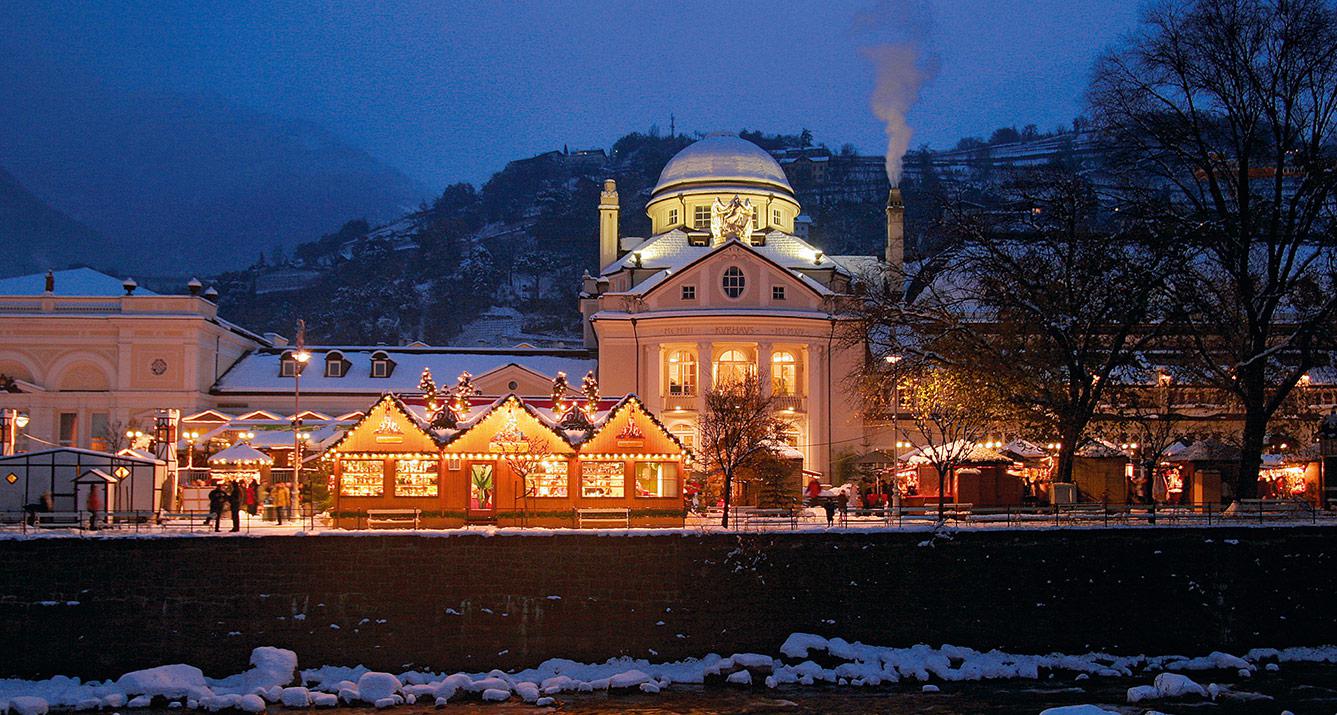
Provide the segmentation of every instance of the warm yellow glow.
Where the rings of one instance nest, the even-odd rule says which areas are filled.
[[[15,425],[20,429],[25,428],[29,423],[29,416],[19,412],[14,419]]]
[[[300,363],[306,364],[312,357],[311,353],[305,350],[299,350],[293,354],[293,359]]]

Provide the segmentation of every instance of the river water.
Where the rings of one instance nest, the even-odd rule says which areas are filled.
[[[1127,688],[1151,683],[1151,677],[1128,679],[1097,678],[1081,681],[1002,681],[940,684],[941,692],[925,693],[910,685],[870,688],[781,687],[773,690],[675,685],[657,695],[604,693],[592,694],[562,693],[556,707],[539,708],[516,701],[506,703],[452,702],[441,710],[411,706],[395,708],[392,715],[448,715],[452,713],[491,713],[498,714],[554,712],[594,715],[663,715],[792,713],[796,714],[865,713],[878,715],[995,713],[1032,715],[1050,707],[1091,703],[1126,715],[1141,715],[1149,710],[1172,714],[1222,714],[1267,713],[1274,715],[1288,710],[1298,715],[1309,713],[1337,714],[1337,665],[1287,665],[1278,673],[1261,672],[1247,680],[1200,675],[1194,680],[1227,684],[1234,692],[1212,703],[1199,700],[1145,702],[1132,705],[1125,703]]]

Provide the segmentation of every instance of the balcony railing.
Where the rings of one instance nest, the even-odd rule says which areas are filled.
[[[687,411],[695,411],[697,398],[693,395],[664,395],[664,412]]]
[[[806,412],[806,400],[803,396],[789,395],[776,395],[772,398],[776,409],[798,412]]]

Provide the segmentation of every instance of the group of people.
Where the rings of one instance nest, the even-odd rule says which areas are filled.
[[[224,482],[217,485],[208,493],[209,514],[205,521],[205,527],[212,523],[215,533],[219,531],[225,509],[230,511],[232,524],[231,532],[240,532],[240,514],[243,508],[252,516],[256,515],[267,496],[275,511],[277,521],[281,526],[291,504],[291,494],[287,485],[281,482],[277,482],[267,490],[267,494],[262,494],[263,487],[253,479],[244,482],[238,481]]]

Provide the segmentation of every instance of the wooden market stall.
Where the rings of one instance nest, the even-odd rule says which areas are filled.
[[[971,447],[952,474],[943,480],[944,494],[949,503],[970,504],[977,506],[1017,506],[1022,504],[1025,489],[1022,479],[1011,471],[1013,460],[995,450],[976,444]],[[929,458],[933,447],[923,446],[904,456],[904,461],[916,469],[913,485],[901,499],[904,505],[932,505],[938,502],[938,475]],[[953,444],[936,448],[954,450],[959,449]]]
[[[681,526],[684,522],[682,483],[687,450],[633,395],[617,400],[524,400],[512,394],[483,404],[453,398],[447,406],[387,394],[322,457],[333,464],[331,490],[335,525],[346,529],[386,524],[413,524],[431,527],[456,527],[468,524],[568,527],[581,523],[582,511],[606,525],[619,522],[635,526]]]

